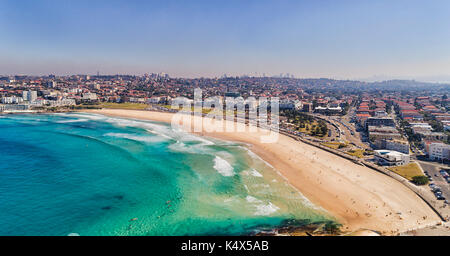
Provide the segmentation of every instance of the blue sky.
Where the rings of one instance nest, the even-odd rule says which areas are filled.
[[[282,73],[289,73],[299,77],[364,78],[412,78],[434,80],[450,80],[450,1],[422,1],[408,0],[386,1],[325,1],[266,1],[262,0],[220,1],[141,1],[25,0],[0,0],[0,74],[93,74],[99,71],[104,74],[128,73],[165,72],[173,76],[186,77],[256,74],[276,75]]]

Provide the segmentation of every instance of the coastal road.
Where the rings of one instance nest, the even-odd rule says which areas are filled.
[[[349,114],[343,117],[329,116],[314,114],[314,116],[319,117],[336,126],[345,134],[340,133],[340,139],[349,141],[349,142],[354,144],[358,147],[360,148],[367,149],[368,147],[366,144],[361,141],[361,135],[360,133],[356,131],[355,126],[349,122]]]

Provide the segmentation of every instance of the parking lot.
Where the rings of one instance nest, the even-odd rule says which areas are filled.
[[[422,161],[419,161],[420,164],[422,168],[429,176],[431,178],[430,183],[434,184],[438,187],[439,187],[443,197],[448,201],[450,201],[450,185],[446,180],[442,174],[439,172],[445,167],[436,164],[434,163],[430,163]]]

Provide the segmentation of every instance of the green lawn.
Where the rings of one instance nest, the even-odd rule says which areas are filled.
[[[322,145],[333,149],[337,149],[342,148],[347,146],[347,144],[346,143],[334,142],[322,142],[324,143],[319,143]]]
[[[362,149],[357,149],[353,150],[350,150],[344,153],[346,153],[350,155],[355,156],[359,158],[363,158],[364,156],[364,150]]]
[[[411,181],[413,176],[422,176],[424,175],[421,170],[417,163],[414,162],[407,165],[401,166],[391,167],[390,170],[391,170],[405,178]]]

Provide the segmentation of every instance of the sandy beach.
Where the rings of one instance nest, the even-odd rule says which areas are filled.
[[[261,143],[260,138],[264,133],[260,131],[255,133],[243,132],[210,132],[202,131],[200,135],[247,144],[250,149],[275,168],[296,188],[314,204],[321,207],[334,216],[343,226],[342,231],[356,231],[360,229],[376,230],[384,235],[392,235],[409,230],[437,223],[441,221],[434,211],[414,193],[397,181],[368,168],[359,165],[330,153],[280,134],[277,142],[269,144]],[[83,112],[95,113],[112,116],[156,121],[170,123],[174,114],[168,113],[132,110],[104,109],[100,110],[87,110]]]

